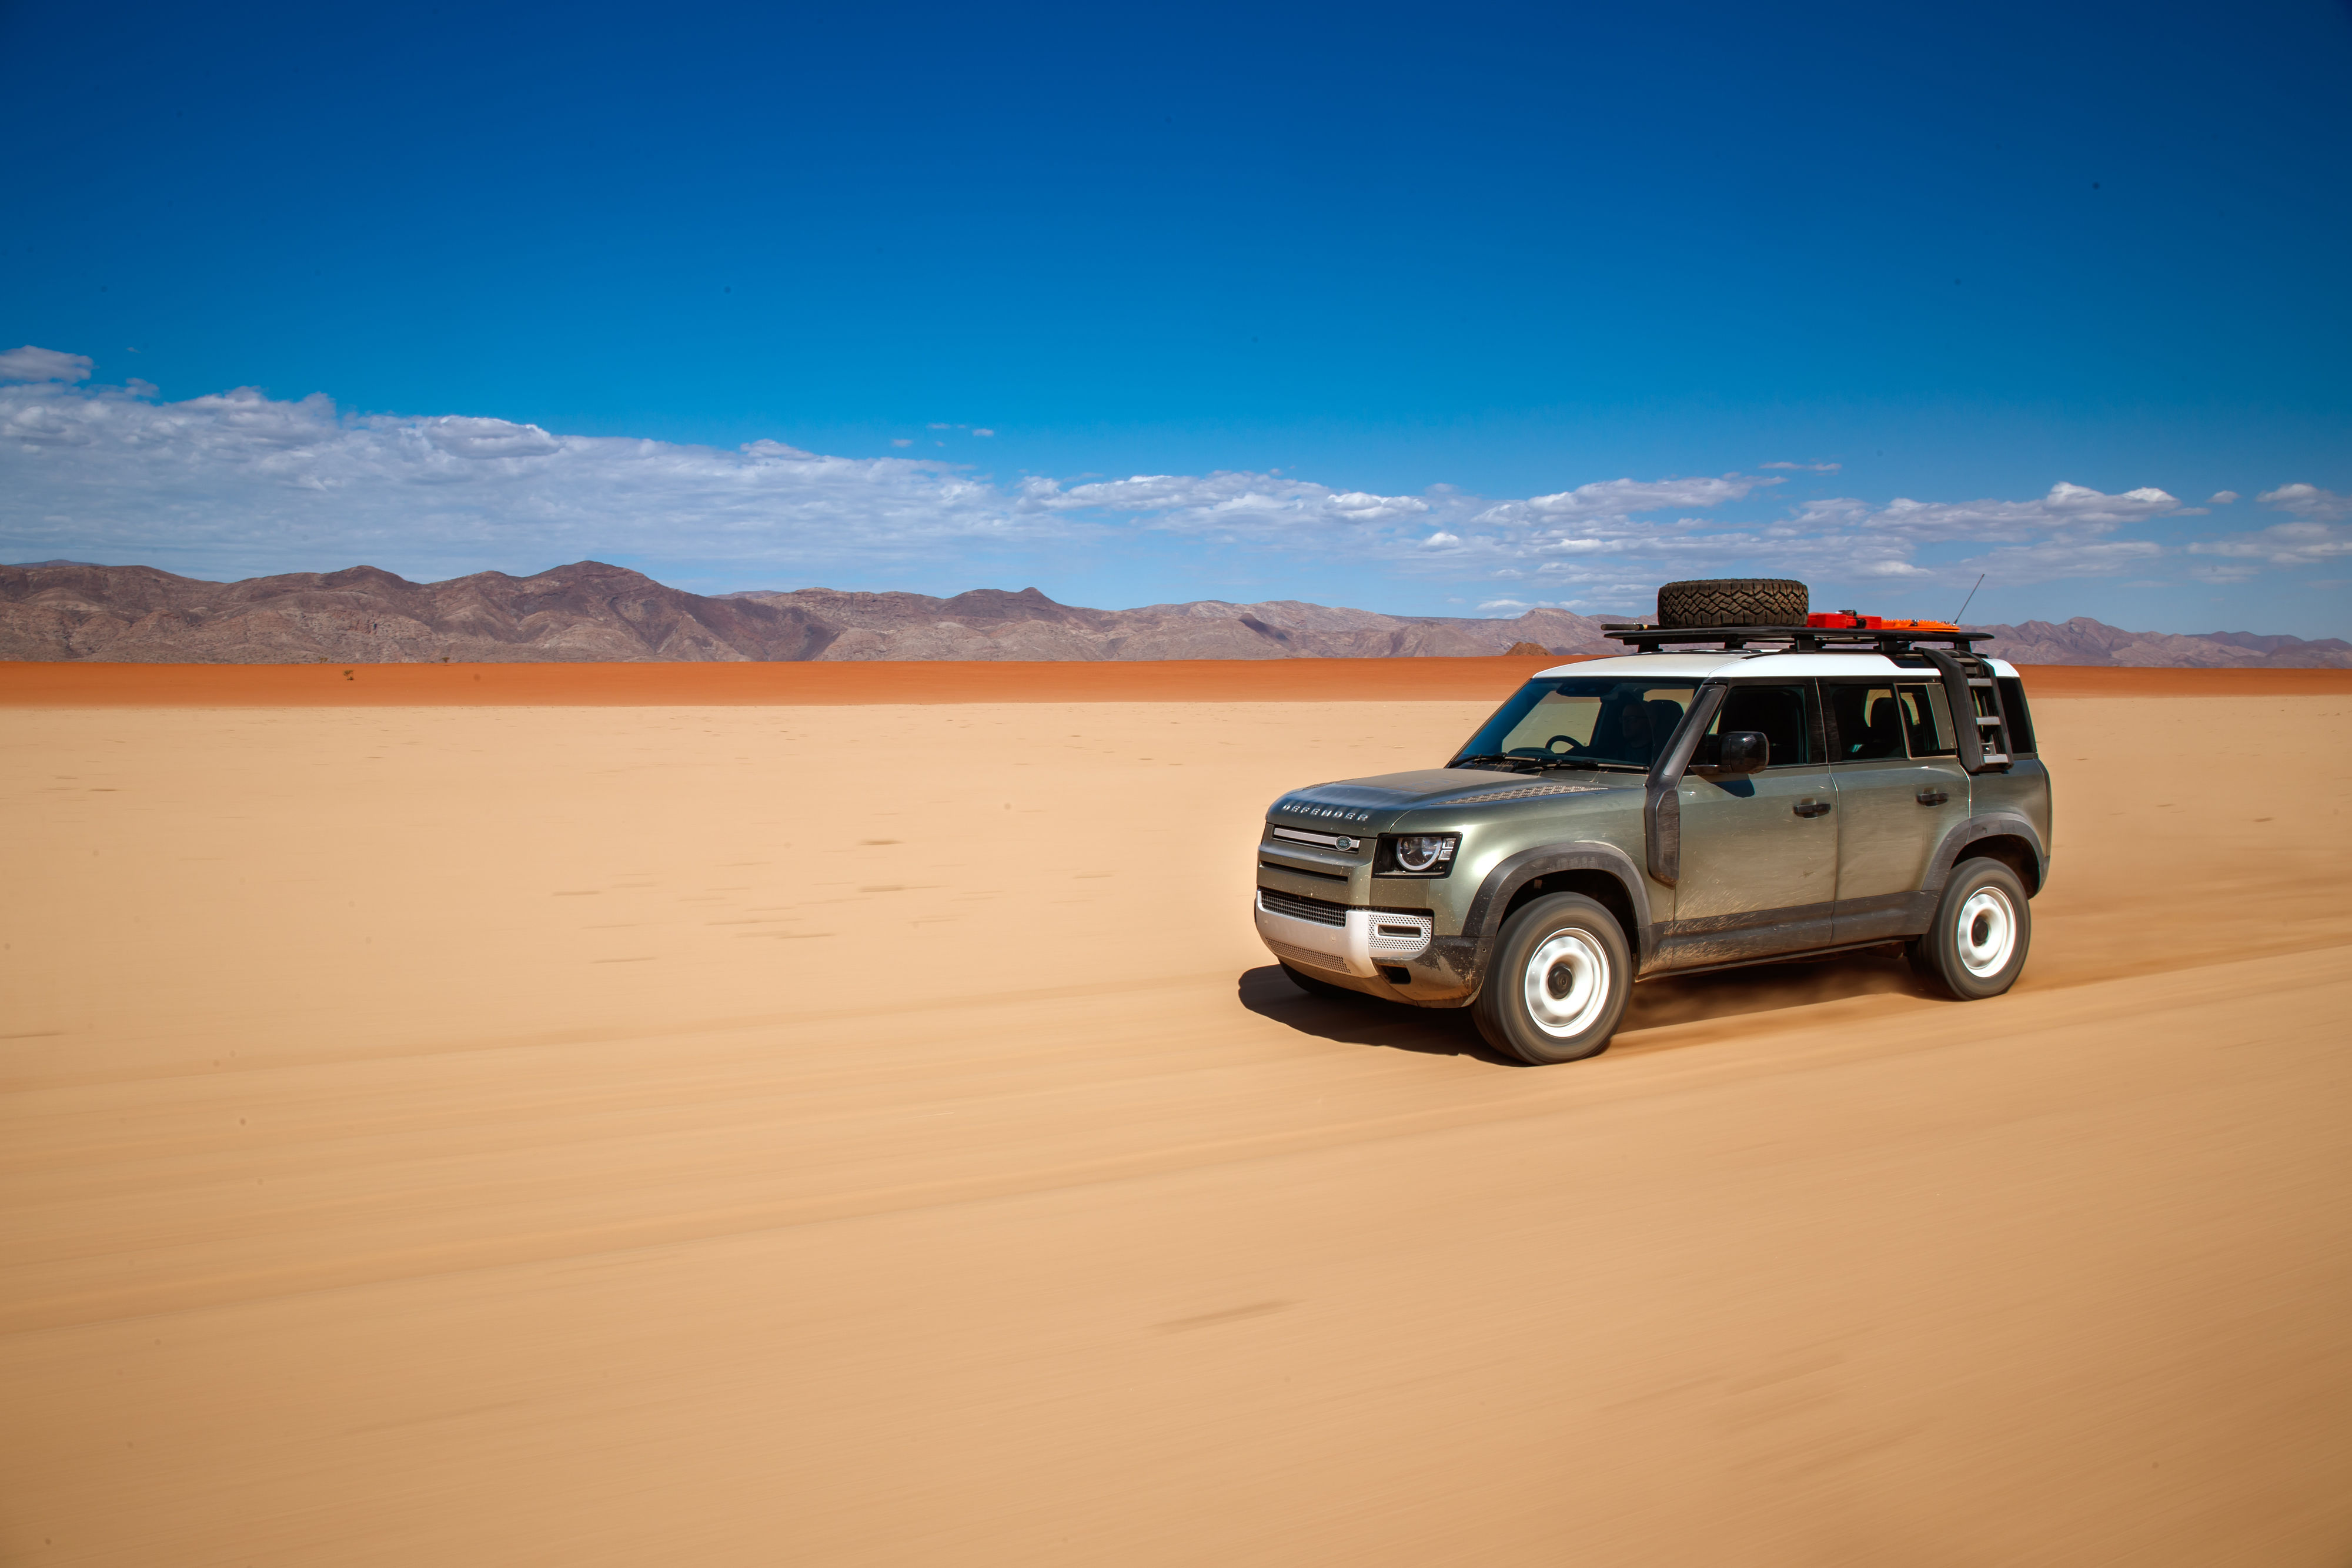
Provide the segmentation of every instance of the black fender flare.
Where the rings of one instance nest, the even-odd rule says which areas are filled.
[[[2046,845],[2032,821],[2020,811],[1998,810],[1977,815],[1952,829],[1939,844],[1922,885],[1923,893],[1939,894],[1956,863],[1969,844],[1988,838],[2011,836],[2023,840],[2032,849],[2035,858],[2035,892],[2047,884],[2050,856]]]
[[[1465,914],[1462,936],[1484,946],[1492,941],[1513,895],[1532,880],[1560,871],[1596,870],[1611,875],[1624,888],[1636,918],[1633,937],[1637,965],[1647,963],[1655,949],[1656,935],[1643,873],[1631,856],[1614,845],[1593,840],[1538,847],[1511,855],[1490,869]]]

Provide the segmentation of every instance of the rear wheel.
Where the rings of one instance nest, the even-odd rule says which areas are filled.
[[[2009,866],[1990,860],[1974,859],[1958,862],[1948,879],[1929,931],[1910,943],[1907,954],[1914,970],[1956,999],[1979,999],[2002,994],[2015,983],[2026,962],[2032,929],[2030,907],[2021,881]]]
[[[1594,1055],[1604,1050],[1625,1011],[1633,977],[1632,956],[1622,930],[1606,907],[1581,894],[1559,894],[1534,899],[1509,916],[1497,938],[1487,976],[1471,1011],[1486,1043],[1533,1065],[1562,1063]]]
[[[1697,580],[1665,583],[1657,591],[1657,624],[1665,627],[1803,625],[1809,613],[1809,591],[1806,583],[1792,580]]]

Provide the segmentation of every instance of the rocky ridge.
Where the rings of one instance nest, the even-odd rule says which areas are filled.
[[[1037,591],[976,590],[951,597],[811,589],[703,596],[667,587],[631,570],[587,560],[520,579],[496,571],[423,584],[370,567],[210,583],[144,567],[54,562],[0,567],[0,660],[187,663],[581,662],[859,660],[1119,660],[1484,656],[1513,652],[1561,654],[1620,653],[1594,618],[1543,608],[1509,619],[1395,616],[1293,601],[1239,603],[1207,601],[1108,612],[1057,603]],[[2131,632],[2078,618],[1997,627],[1992,652],[2021,663],[2202,667],[2352,667],[2352,643],[2229,632],[2195,636]]]
[[[519,579],[495,571],[421,585],[371,567],[214,583],[142,567],[102,567],[64,561],[0,569],[0,660],[194,663],[913,660],[1124,660],[1496,655],[1522,642],[1556,653],[1612,651],[1593,620],[1545,609],[1509,621],[1400,617],[1289,601],[1242,605],[1208,601],[1108,612],[1059,604],[1036,591],[977,590],[952,597],[814,590],[704,596],[667,587],[630,570],[591,560]]]

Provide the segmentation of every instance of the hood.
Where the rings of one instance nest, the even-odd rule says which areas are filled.
[[[1475,768],[1430,768],[1318,785],[1285,794],[1268,809],[1269,817],[1302,823],[1362,821],[1406,809],[1431,806],[1465,806],[1541,797],[1568,797],[1643,786],[1643,776],[1629,773],[1558,777],[1506,773]]]

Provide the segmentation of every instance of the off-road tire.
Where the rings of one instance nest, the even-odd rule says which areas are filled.
[[[1633,977],[1633,962],[1623,930],[1607,908],[1581,894],[1558,894],[1534,899],[1511,915],[1496,937],[1484,984],[1471,1009],[1479,1033],[1492,1048],[1532,1065],[1549,1065],[1585,1059],[1604,1050],[1624,1013]]]
[[[1772,626],[1803,626],[1809,612],[1809,591],[1805,583],[1791,580],[1694,580],[1662,584],[1657,594],[1657,622],[1661,627]]]
[[[1980,999],[2005,993],[2021,974],[2030,948],[2032,924],[2030,905],[2021,879],[2009,866],[1989,859],[1968,859],[1956,863],[1947,882],[1929,931],[1910,942],[1906,953],[1914,970],[1934,988],[1958,1000]]]
[[[1278,965],[1287,978],[1302,991],[1310,996],[1323,999],[1343,999],[1356,997],[1361,994],[1315,977],[1286,963]]]

